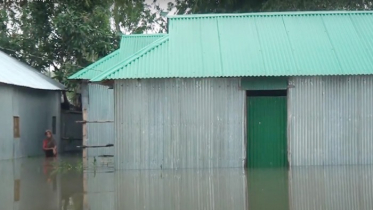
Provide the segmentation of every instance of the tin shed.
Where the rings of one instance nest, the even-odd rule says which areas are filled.
[[[192,15],[170,17],[168,21],[168,34],[139,51],[131,57],[92,79],[93,82],[114,80],[115,132],[115,164],[118,169],[194,168],[211,167],[268,167],[294,165],[328,165],[373,164],[373,141],[372,136],[373,116],[371,104],[373,97],[373,12],[367,11],[338,12],[306,12]]]
[[[120,44],[120,48],[69,77],[68,79],[81,80],[82,108],[83,106],[83,122],[85,122],[83,126],[83,135],[85,135],[83,145],[92,146],[101,146],[114,143],[114,100],[113,89],[108,86],[97,83],[92,83],[88,81],[101,73],[110,69],[119,63],[127,59],[139,50],[163,36],[163,34],[152,34],[150,35],[123,35]],[[108,155],[114,155],[114,149],[111,147],[92,149],[87,150],[83,155],[89,157]]]
[[[31,156],[42,155],[42,141],[45,137],[44,130],[51,129],[57,142],[59,145],[60,133],[60,116],[61,92],[64,88],[64,86],[15,59],[0,51],[0,97],[1,101],[0,106],[0,160],[17,158]]]

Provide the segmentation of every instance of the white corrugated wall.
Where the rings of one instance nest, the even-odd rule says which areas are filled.
[[[160,79],[138,80],[121,80],[115,81],[115,128],[116,132],[115,151],[116,169],[149,169],[172,168],[201,168],[224,167],[243,167],[245,158],[245,106],[245,91],[239,90],[239,78],[212,78],[208,79]]]
[[[373,76],[329,76],[327,77],[295,77],[289,79],[288,108],[288,142],[290,164],[294,166],[303,165],[327,165],[372,164],[373,162],[373,96]]]

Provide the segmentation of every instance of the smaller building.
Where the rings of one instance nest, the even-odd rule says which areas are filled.
[[[83,145],[91,146],[113,144],[115,140],[114,135],[114,90],[107,85],[89,82],[89,80],[114,67],[119,63],[124,61],[143,48],[155,41],[164,36],[164,34],[152,34],[148,35],[144,34],[139,35],[123,35],[120,44],[120,48],[95,62],[83,69],[70,76],[69,79],[80,81],[81,86],[81,90],[83,113],[83,122],[85,122],[83,126]],[[100,148],[90,149],[85,152],[83,150],[83,157],[97,157],[110,155],[114,155],[114,147],[104,147]]]
[[[58,144],[60,143],[60,114],[61,92],[65,87],[61,84],[37,71],[31,67],[26,65],[15,59],[5,53],[0,51],[0,97],[1,101],[0,106],[0,160],[42,155],[42,142],[44,138],[44,130],[51,129]]]

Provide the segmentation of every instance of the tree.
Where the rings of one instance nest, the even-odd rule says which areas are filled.
[[[6,1],[0,5],[1,9],[0,18],[2,30],[0,32],[0,48],[5,52],[41,71],[52,71],[55,79],[66,85],[68,90],[74,91],[77,84],[66,79],[72,74],[113,51],[118,48],[119,41],[122,33],[141,33],[152,28],[152,24],[157,20],[157,15],[151,12],[146,6],[143,1],[121,0],[85,0],[81,1],[71,0],[65,0],[63,1],[30,1],[14,1],[10,3]]]
[[[277,11],[304,11],[333,10],[371,10],[373,7],[372,0],[298,0],[175,0],[175,2],[169,4],[169,10],[176,8],[177,14],[190,14],[213,13],[227,13],[250,12]]]
[[[130,0],[115,0],[113,4],[112,16],[116,26],[116,30],[128,34],[135,34],[147,32],[156,33],[164,32],[165,28],[165,21],[161,18],[160,13],[160,9],[155,0],[152,2],[146,3],[145,0],[140,0],[136,1]],[[159,29],[155,29],[154,25],[157,25]],[[151,10],[152,7],[153,13]]]

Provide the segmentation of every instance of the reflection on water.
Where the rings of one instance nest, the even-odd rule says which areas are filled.
[[[288,210],[289,208],[288,178],[288,169],[283,168],[253,169],[249,168],[247,174],[248,192],[248,197],[249,209],[256,210],[266,209],[271,210],[271,209],[278,210]]]
[[[212,170],[190,170],[168,171],[134,171],[115,173],[115,179],[117,184],[116,193],[117,200],[116,205],[117,209],[178,209],[182,210],[197,209],[207,209],[222,210],[233,209],[242,210],[246,209],[246,183],[244,170],[235,169],[233,170],[223,169],[218,171]]]
[[[236,210],[246,209],[255,210],[311,210],[373,210],[373,166],[309,167],[299,167],[287,169],[251,169],[247,170],[239,169],[189,170],[163,170],[123,171],[115,172],[107,166],[99,166],[91,167],[84,173],[72,170],[66,173],[52,174],[52,165],[54,160],[46,160],[42,158],[34,158],[9,161],[0,161],[0,210],[81,210],[120,210],[124,209],[135,210],[141,209],[164,210],[203,210],[225,210],[229,209]],[[65,161],[76,162],[81,158],[61,158]]]

